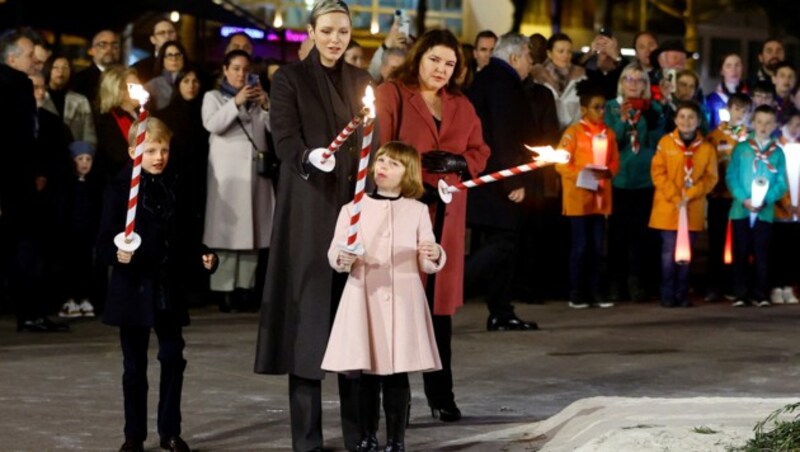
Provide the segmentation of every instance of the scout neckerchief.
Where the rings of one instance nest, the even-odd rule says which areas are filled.
[[[769,162],[769,158],[778,147],[775,140],[770,140],[769,145],[766,150],[762,152],[759,146],[754,138],[750,138],[748,142],[754,152],[755,156],[753,163],[753,172],[757,172],[757,163],[760,161],[764,163],[770,173],[777,173],[777,169]]]
[[[633,154],[638,154],[640,147],[640,143],[638,137],[638,133],[637,124],[641,117],[641,110],[636,109],[633,115],[628,114],[628,123],[631,127],[631,137],[630,135],[632,150]]]
[[[692,176],[693,170],[693,156],[702,143],[703,141],[699,133],[695,132],[695,136],[692,142],[687,146],[681,137],[677,128],[673,134],[673,139],[676,145],[684,155],[684,188],[690,188],[693,184]]]
[[[735,142],[740,142],[745,141],[748,135],[748,131],[745,124],[741,124],[737,126],[734,126],[729,122],[726,127],[723,129],[723,133],[731,137],[737,141]]]
[[[586,136],[591,140],[595,135],[607,135],[607,127],[603,124],[596,125],[588,122],[584,120],[581,120],[580,123]]]

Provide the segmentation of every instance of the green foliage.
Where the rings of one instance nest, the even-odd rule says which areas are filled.
[[[783,407],[773,412],[754,427],[755,436],[742,447],[729,449],[730,452],[787,452],[800,450],[800,411],[800,402]]]

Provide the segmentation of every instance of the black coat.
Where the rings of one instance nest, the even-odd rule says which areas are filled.
[[[35,166],[37,154],[36,148],[37,112],[32,83],[27,75],[0,62],[0,98],[3,106],[0,110],[0,173],[0,219],[5,225],[5,232],[14,237],[27,234],[33,221],[33,213],[31,201],[35,195]]]
[[[155,176],[142,172],[138,202],[135,230],[141,237],[143,243],[134,253],[130,264],[120,264],[116,258],[117,248],[113,241],[114,237],[124,231],[132,165],[131,160],[105,189],[103,200],[103,207],[97,245],[97,256],[100,264],[112,266],[103,322],[110,325],[150,327],[154,325],[157,315],[161,320],[187,326],[189,319],[186,298],[182,290],[185,280],[203,271],[202,255],[211,251],[201,243],[201,224],[197,213],[186,207],[191,205],[180,201],[184,195],[179,178],[168,170],[163,175]]]
[[[113,180],[119,172],[130,160],[128,149],[129,149],[128,139],[123,134],[113,114],[111,111],[99,115],[95,119],[95,124],[98,141],[93,170],[106,181]],[[130,115],[122,109],[116,108],[114,110],[117,114],[124,115]]]
[[[176,90],[175,96],[167,107],[154,113],[154,116],[162,120],[170,129],[173,133],[170,145],[170,159],[169,163],[171,170],[180,175],[189,194],[187,200],[194,204],[194,208],[201,212],[205,212],[207,170],[209,146],[209,132],[203,127],[201,111],[202,103],[202,94],[191,101],[185,101]]]
[[[532,141],[532,114],[526,99],[522,81],[512,67],[503,60],[492,58],[487,66],[477,73],[473,84],[470,89],[469,97],[482,123],[484,140],[492,150],[485,170],[482,174],[487,174],[500,170],[531,162],[532,153],[523,147]],[[520,206],[508,199],[509,192],[524,186],[529,173],[471,189],[468,197],[467,224],[485,226],[507,230],[518,230],[521,212]]]
[[[257,373],[277,374],[290,373],[311,379],[321,379],[325,374],[320,368],[339,294],[333,288],[335,278],[326,258],[340,208],[353,198],[354,181],[361,141],[361,129],[352,135],[336,155],[336,167],[330,174],[305,169],[301,159],[306,150],[327,146],[361,108],[361,98],[371,78],[367,72],[343,63],[341,70],[342,103],[320,62],[318,52],[314,49],[305,60],[281,67],[275,75],[272,84],[270,117],[277,153],[281,163],[275,216],[260,320],[255,367]],[[377,143],[377,129],[372,143]]]
[[[78,93],[84,95],[89,101],[91,107],[94,112],[97,112],[97,98],[102,72],[95,64],[91,64],[89,67],[78,73],[71,80],[73,90]]]

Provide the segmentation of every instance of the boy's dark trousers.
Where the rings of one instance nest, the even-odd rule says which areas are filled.
[[[677,231],[661,230],[662,244],[661,258],[662,276],[660,295],[662,306],[669,307],[680,306],[684,306],[688,303],[689,275],[690,266],[688,263],[684,264],[679,264],[675,262],[675,252],[677,240]],[[694,244],[697,234],[696,232],[689,232],[690,245],[690,249],[694,249]]]
[[[584,216],[569,216],[571,228],[570,281],[570,301],[577,303],[594,303],[600,294],[600,278],[604,231],[605,227],[604,223],[605,219],[602,215],[588,215]]]
[[[124,432],[126,440],[143,441],[147,438],[147,394],[148,390],[147,373],[147,354],[151,328],[147,327],[135,327],[121,326],[120,331],[120,340],[123,353],[124,372],[123,377],[123,385],[125,420]],[[158,339],[158,359],[161,365],[158,412],[158,432],[161,438],[167,439],[181,434],[181,415],[180,408],[183,378],[186,363],[182,354],[185,344],[182,334],[182,327],[176,322],[161,321],[157,318],[154,329]]]
[[[768,300],[768,252],[772,227],[773,224],[756,219],[754,227],[750,227],[750,217],[744,219],[732,221],[734,265],[734,294],[737,300],[748,301],[748,295],[757,301]],[[754,282],[751,276],[749,259],[751,254],[753,258]],[[749,286],[752,290],[748,293]]]

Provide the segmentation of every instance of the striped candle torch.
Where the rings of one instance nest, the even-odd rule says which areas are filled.
[[[375,120],[375,110],[374,103],[375,99],[372,87],[368,86],[362,100],[368,113],[364,125],[362,144],[358,168],[355,191],[351,213],[350,222],[346,244],[342,246],[342,249],[349,253],[357,255],[363,255],[364,249],[358,238],[361,210],[361,203],[365,193],[366,178],[368,171]],[[351,270],[348,267],[346,271]]]
[[[309,162],[321,171],[328,172],[332,171],[335,166],[335,154],[348,138],[358,127],[365,117],[370,117],[371,114],[374,121],[374,105],[365,105],[362,109],[346,126],[331,143],[327,148],[317,148],[311,151],[308,156]],[[371,93],[372,88],[368,85],[367,90]],[[362,100],[366,100],[366,95]]]
[[[563,150],[554,150],[551,146],[539,147],[532,147],[525,145],[527,149],[538,154],[535,158],[533,162],[502,170],[452,185],[448,185],[443,179],[439,180],[438,187],[440,197],[444,203],[450,203],[452,200],[452,194],[456,192],[509,178],[552,164],[563,163],[568,163],[570,158],[570,154]]]
[[[130,97],[137,100],[140,105],[140,110],[137,125],[136,144],[134,152],[134,158],[127,209],[125,230],[114,238],[115,245],[120,249],[127,252],[134,252],[141,244],[141,238],[135,231],[135,221],[140,181],[142,157],[146,132],[148,113],[144,106],[149,97],[149,93],[140,84],[128,84],[128,89]]]

